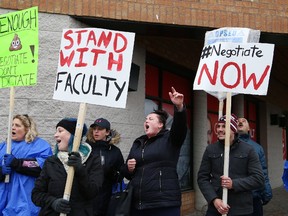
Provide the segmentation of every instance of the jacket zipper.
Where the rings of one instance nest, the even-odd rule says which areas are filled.
[[[142,148],[142,161],[144,161],[144,152],[145,152],[144,148]]]
[[[142,209],[142,204],[141,197],[142,187],[143,177],[145,168],[143,168],[142,171],[141,179],[140,180],[139,195],[139,209]]]
[[[160,170],[159,175],[159,182],[160,192],[162,192],[162,170]]]
[[[142,189],[142,185],[144,172],[145,168],[143,168],[142,171],[141,179],[140,180],[139,195],[139,209],[142,209],[141,193]],[[141,153],[142,161],[144,161],[144,156],[145,148],[145,144],[142,149],[142,155]]]

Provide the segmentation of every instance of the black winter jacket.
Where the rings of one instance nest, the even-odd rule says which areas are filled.
[[[186,110],[184,109],[183,111],[179,112],[175,110],[172,126],[170,131],[165,129],[161,131],[154,137],[148,139],[147,135],[144,135],[136,139],[133,144],[127,159],[136,158],[136,167],[133,173],[129,173],[126,163],[122,168],[122,171],[127,179],[132,179],[130,182],[133,188],[133,204],[136,209],[148,209],[166,207],[177,207],[181,206],[181,193],[176,169],[180,151],[180,149],[185,139],[187,131]]]
[[[124,159],[120,149],[110,142],[110,140],[106,141],[102,141],[90,142],[87,139],[87,143],[92,147],[92,153],[101,157],[102,159],[102,166],[104,173],[104,179],[102,187],[99,193],[93,202],[94,211],[94,215],[101,216],[106,215],[107,210],[111,195],[112,191],[112,185],[123,180],[123,178],[120,174],[120,168],[124,163]]]
[[[236,139],[230,147],[229,162],[229,176],[232,180],[232,189],[228,190],[228,199],[227,203],[230,207],[228,215],[247,215],[253,213],[253,201],[252,190],[264,187],[264,177],[258,157],[252,146],[237,139]],[[198,173],[198,177],[197,181],[201,191],[208,203],[208,211],[217,215],[219,214],[212,201],[216,198],[222,199],[221,175],[223,175],[224,163],[224,142],[217,142],[206,147]]]
[[[78,173],[80,174],[75,173],[72,188],[70,199],[70,205],[72,209],[68,216],[93,216],[93,204],[92,200],[98,193],[103,181],[103,173],[100,162],[100,157],[90,155],[86,162],[84,164],[84,172]],[[51,206],[52,202],[58,198],[62,198],[63,196],[66,182],[67,174],[62,163],[55,154],[54,155],[46,159],[40,177],[36,180],[34,189],[32,191],[32,200],[34,204],[41,207],[39,215],[52,216],[59,216],[59,214],[53,210]]]

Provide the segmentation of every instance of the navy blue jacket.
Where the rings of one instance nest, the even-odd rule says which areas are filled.
[[[177,207],[181,206],[181,194],[176,167],[178,160],[181,147],[185,139],[187,131],[186,110],[184,109],[183,111],[179,112],[175,110],[174,115],[173,122],[170,130],[163,129],[154,137],[148,138],[146,134],[136,139],[133,144],[129,154],[127,160],[134,158],[136,159],[136,167],[133,173],[129,173],[126,163],[122,168],[122,172],[127,179],[132,179],[130,182],[133,187],[133,196],[132,205],[138,209],[149,209],[167,207]]]
[[[242,134],[238,136],[241,140],[253,146],[254,149],[258,155],[260,161],[264,176],[265,180],[265,187],[261,190],[254,190],[253,193],[253,198],[258,198],[262,200],[263,205],[267,204],[272,198],[272,191],[271,186],[269,180],[268,172],[265,155],[264,151],[261,145],[252,140],[249,134]]]

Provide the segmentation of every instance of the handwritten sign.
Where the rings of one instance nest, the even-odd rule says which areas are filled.
[[[0,88],[10,87],[15,86],[28,86],[35,85],[37,82],[38,51],[38,7],[33,7],[28,9],[10,13],[6,14],[0,16]]]
[[[244,43],[258,43],[260,38],[260,30],[256,30],[248,28],[230,27],[222,27],[224,28],[220,28],[210,31],[205,32],[205,37],[204,46],[213,44],[214,43],[219,42],[223,42]],[[223,101],[226,97],[226,93],[217,91],[215,92],[206,92],[217,98],[218,98],[219,101]],[[233,96],[237,94],[238,93],[232,93]]]
[[[221,92],[228,92],[249,94],[266,95],[269,81],[272,64],[274,48],[274,44],[250,43],[239,43],[241,44],[226,42],[224,43],[217,43],[205,46],[202,51],[200,62],[194,82],[194,90],[202,90],[214,92],[220,91]]]
[[[83,29],[64,29],[62,34],[61,47],[59,55],[59,61],[53,98],[58,100],[79,102],[102,105],[113,107],[125,108],[127,96],[130,72],[135,34],[127,32],[115,31],[97,28],[87,28]]]

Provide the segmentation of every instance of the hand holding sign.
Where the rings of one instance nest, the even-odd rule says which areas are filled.
[[[89,28],[85,29],[63,29],[58,68],[53,98],[64,101],[81,102],[78,117],[72,152],[77,152],[80,144],[80,139],[81,127],[84,123],[87,108],[86,103],[116,107],[125,108],[127,96],[134,41],[134,33],[115,31],[103,29]],[[68,168],[68,172],[63,199],[69,200],[74,176],[82,167],[78,160]],[[59,215],[63,216],[66,214],[62,213]]]
[[[218,98],[220,102],[219,111],[222,115],[222,107],[225,97],[224,93],[226,93],[226,118],[224,156],[224,168],[223,172],[224,176],[229,176],[229,163],[230,145],[229,141],[230,133],[229,124],[231,116],[231,98],[232,94],[245,93],[251,94],[266,95],[268,87],[269,79],[272,65],[274,45],[269,44],[251,43],[246,42],[252,42],[259,41],[260,31],[251,30],[255,37],[249,38],[249,29],[223,28],[207,33],[205,39],[205,45],[202,51],[201,58],[194,83],[194,89],[199,90],[204,90]],[[228,190],[224,186],[222,196],[223,204],[227,205]],[[214,204],[217,211],[223,215],[227,215],[228,211],[223,211],[223,206],[217,205]]]

